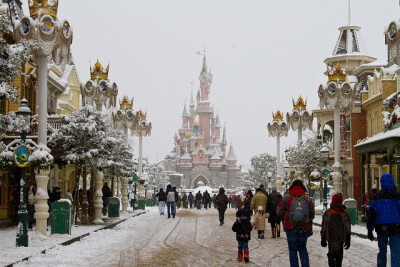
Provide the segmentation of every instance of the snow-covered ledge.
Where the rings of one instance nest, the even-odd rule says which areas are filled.
[[[102,195],[103,178],[104,176],[102,172],[98,171],[96,176],[95,185],[95,195],[94,204],[95,214],[95,218],[93,222],[95,224],[103,224],[104,222],[102,219],[102,211],[103,203],[102,199],[103,193]]]

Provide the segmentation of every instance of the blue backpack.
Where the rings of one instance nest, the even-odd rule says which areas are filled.
[[[304,196],[296,196],[298,197],[293,197],[292,201],[291,201],[289,213],[289,218],[293,226],[304,226],[308,223],[309,219],[309,206],[307,202],[303,197]]]

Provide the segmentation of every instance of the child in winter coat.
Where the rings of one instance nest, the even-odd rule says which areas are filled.
[[[264,239],[264,235],[265,227],[266,224],[265,221],[268,217],[268,214],[264,212],[264,210],[262,206],[259,206],[258,208],[258,212],[255,214],[252,225],[254,227],[255,225],[258,231],[258,238],[263,239]]]
[[[324,213],[322,221],[321,238],[321,246],[325,248],[328,244],[328,262],[330,267],[342,266],[343,252],[343,243],[346,250],[350,247],[351,226],[350,222],[349,217],[345,211],[345,207],[346,206],[342,205],[343,199],[342,193],[336,193],[333,197],[329,209]]]
[[[242,262],[243,258],[243,254],[245,262],[249,262],[249,253],[248,242],[251,238],[251,234],[252,226],[250,222],[247,218],[245,213],[243,209],[243,202],[241,201],[237,203],[238,212],[237,210],[236,215],[236,222],[233,224],[232,229],[233,232],[236,232],[236,239],[238,242],[238,256],[237,260]]]

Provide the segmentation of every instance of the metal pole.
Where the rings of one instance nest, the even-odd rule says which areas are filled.
[[[139,177],[143,176],[142,175],[142,134],[143,133],[139,132]]]
[[[339,162],[340,164],[340,107],[335,107],[334,110],[334,147],[335,163]]]
[[[21,170],[21,184],[20,182],[21,187],[20,192],[21,190],[20,197],[20,204],[18,212],[19,220],[19,225],[17,234],[16,239],[16,246],[19,247],[28,247],[28,241],[27,224],[27,220],[26,199],[26,195],[25,174],[25,168],[20,168]]]
[[[47,70],[47,56],[39,55],[41,56],[37,56],[38,74],[38,90],[37,94],[38,100],[37,108],[38,114],[38,143],[41,144],[47,145],[47,75],[48,77]],[[47,193],[47,187],[45,191]]]
[[[298,141],[302,141],[302,129],[301,124],[298,129]]]

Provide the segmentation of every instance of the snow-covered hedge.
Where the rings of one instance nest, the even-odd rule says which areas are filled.
[[[392,113],[385,111],[382,112],[383,116],[383,120],[384,126],[385,128],[389,128],[396,124],[400,117],[400,108],[397,104]]]
[[[46,146],[42,144],[39,144],[38,148],[31,154],[28,161],[32,169],[36,170],[40,172],[42,170],[49,170],[54,160],[53,156],[50,153],[50,149]]]
[[[13,154],[11,151],[4,151],[0,153],[0,170],[5,170],[10,168],[14,165]]]

